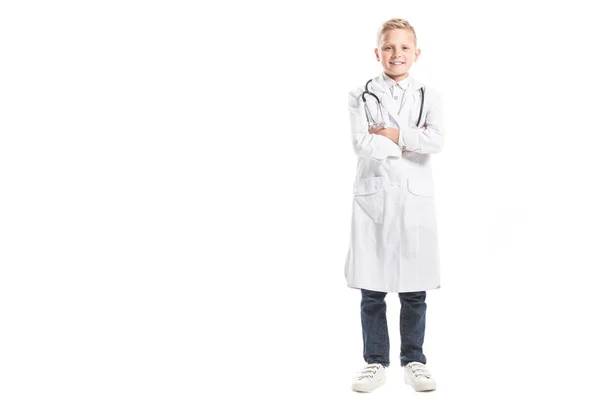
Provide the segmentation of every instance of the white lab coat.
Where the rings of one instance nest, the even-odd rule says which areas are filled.
[[[369,83],[369,89],[380,98],[386,127],[393,127],[400,130],[399,144],[384,136],[370,133],[363,101],[361,97],[366,81],[349,93],[350,128],[353,147],[358,157],[356,177],[354,184],[350,242],[345,264],[345,278],[349,287],[386,292],[409,292],[440,288],[440,275],[434,190],[430,155],[442,151],[445,133],[443,126],[442,102],[438,91],[430,86],[425,86],[425,98],[420,126],[416,127],[421,101],[420,88],[424,85],[410,75],[400,82],[406,87],[405,103],[398,114],[398,103],[392,98],[389,79],[382,72]],[[372,96],[366,95],[367,106],[373,116],[377,116],[376,100]]]

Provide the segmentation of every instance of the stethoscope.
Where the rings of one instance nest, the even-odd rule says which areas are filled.
[[[362,98],[367,115],[367,119],[372,121],[372,124],[369,124],[369,126],[374,127],[384,127],[383,114],[380,100],[377,95],[368,90],[368,86],[372,79],[370,79],[365,85],[365,89],[361,96]],[[377,112],[379,119],[382,122],[377,122],[372,116],[370,111],[366,104],[365,94],[373,96],[377,101]],[[421,103],[417,127],[420,125],[424,101],[424,91],[423,87],[420,88],[421,96]],[[403,105],[404,98],[401,102],[402,106]]]

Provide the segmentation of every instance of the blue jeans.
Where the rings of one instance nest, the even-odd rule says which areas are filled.
[[[361,303],[361,318],[363,338],[363,357],[366,363],[379,363],[386,367],[389,367],[389,342],[385,297],[387,293],[361,289],[362,296]],[[402,366],[414,361],[426,364],[426,359],[422,347],[424,342],[426,311],[427,306],[425,302],[426,296],[426,291],[398,293],[401,305],[400,318],[400,330],[401,342],[400,361]]]

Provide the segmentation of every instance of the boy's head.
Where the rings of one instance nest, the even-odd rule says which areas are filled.
[[[384,22],[378,31],[377,36],[377,48],[374,49],[376,58],[382,65],[385,74],[397,82],[408,77],[408,72],[414,62],[416,62],[420,54],[420,49],[417,48],[416,34],[413,27],[404,19],[395,18]]]

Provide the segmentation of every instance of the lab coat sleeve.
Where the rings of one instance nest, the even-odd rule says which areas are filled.
[[[349,105],[350,121],[351,137],[354,150],[357,156],[370,158],[380,161],[384,160],[388,157],[401,157],[401,151],[397,144],[390,139],[382,135],[373,134],[369,133],[368,122],[361,95],[363,88],[350,91],[349,96]]]
[[[431,154],[438,153],[442,150],[445,138],[445,130],[443,124],[443,106],[440,94],[437,90],[428,86],[425,90],[425,96],[426,100],[423,109],[423,114],[422,118],[425,118],[425,123],[422,128],[405,126],[400,127],[400,139],[398,144],[402,149],[419,153],[427,153]]]

